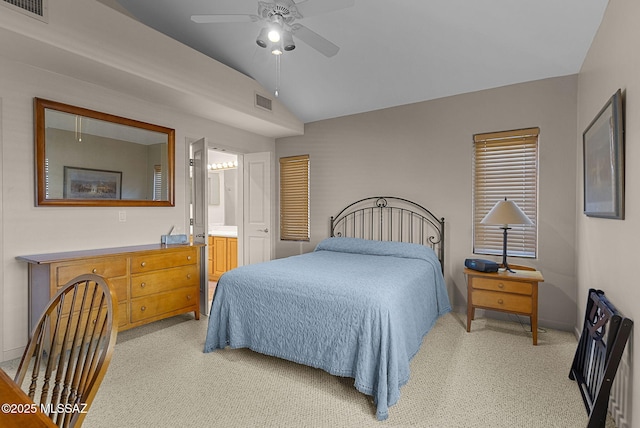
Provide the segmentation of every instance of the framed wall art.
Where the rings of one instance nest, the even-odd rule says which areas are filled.
[[[616,219],[624,219],[624,152],[623,107],[621,90],[619,89],[609,100],[583,133],[584,200],[584,214],[588,216]]]
[[[75,199],[121,199],[122,172],[94,169],[64,166],[64,198]]]

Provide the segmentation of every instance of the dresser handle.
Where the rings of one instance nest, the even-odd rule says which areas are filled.
[[[503,283],[499,283],[498,286],[498,287],[502,289],[503,287],[504,289],[504,284]]]
[[[187,295],[187,300],[191,300],[191,295]]]
[[[140,311],[145,311],[146,310],[146,306],[142,306],[140,309],[142,310]]]
[[[186,279],[191,279],[191,275],[189,274],[188,273],[186,277],[188,278]]]
[[[146,265],[146,262],[142,262],[141,265],[143,267],[147,266]]]
[[[95,274],[97,273],[97,269],[95,267],[93,270],[92,268],[92,273]]]
[[[191,261],[189,260],[191,260],[191,256],[187,256],[187,260]]]
[[[501,304],[505,303],[504,302],[503,299],[498,299],[498,303]]]
[[[143,281],[140,285],[141,288],[144,288],[146,285],[145,281],[144,283]]]

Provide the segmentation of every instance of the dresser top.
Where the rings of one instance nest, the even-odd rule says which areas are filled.
[[[183,244],[167,245],[166,244],[152,244],[120,247],[84,250],[41,254],[21,256],[16,257],[17,260],[35,264],[44,264],[77,259],[91,257],[99,257],[111,255],[122,254],[146,251],[161,250],[172,250],[193,247],[200,247],[205,244]]]

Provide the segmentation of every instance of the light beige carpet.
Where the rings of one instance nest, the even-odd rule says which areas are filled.
[[[447,428],[496,427],[551,427],[566,428],[586,426],[587,416],[576,384],[567,377],[577,342],[571,333],[550,330],[539,332],[539,346],[532,346],[530,333],[520,324],[481,318],[473,322],[471,334],[466,332],[464,314],[449,314],[441,318],[425,339],[420,350],[411,362],[411,379],[402,389],[399,403],[391,407],[388,420],[379,423],[375,418],[375,409],[371,399],[355,390],[351,379],[332,376],[322,371],[249,351],[228,349],[206,354],[202,352],[208,317],[196,321],[188,314],[120,333],[112,362],[84,424],[84,428],[113,427],[401,427],[407,426]],[[1,365],[11,376],[16,371],[18,360]]]

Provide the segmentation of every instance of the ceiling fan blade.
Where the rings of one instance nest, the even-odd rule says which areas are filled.
[[[254,22],[258,20],[258,16],[254,15],[236,14],[211,14],[207,15],[192,15],[191,18],[192,21],[198,23],[233,23],[250,22]]]
[[[328,57],[331,57],[337,54],[340,48],[331,42],[301,24],[293,24],[291,27],[293,35],[295,36],[308,45]]]
[[[353,7],[355,3],[355,0],[304,0],[296,3],[296,7],[302,16],[306,17],[326,13],[337,10]]]

